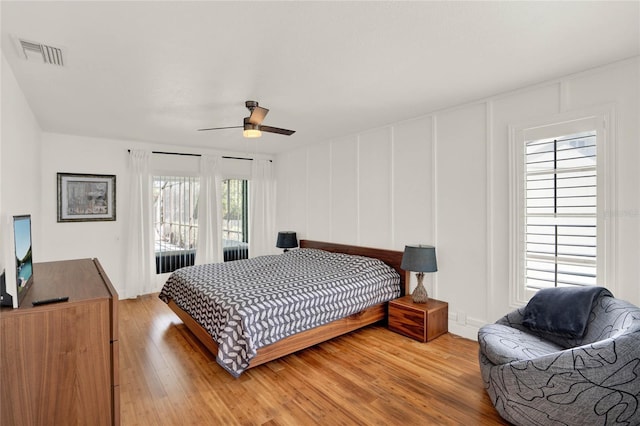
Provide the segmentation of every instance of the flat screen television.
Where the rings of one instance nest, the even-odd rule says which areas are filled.
[[[16,280],[18,304],[22,301],[33,281],[32,239],[31,236],[31,215],[22,215],[20,216],[14,216],[13,220],[14,242],[16,269]]]

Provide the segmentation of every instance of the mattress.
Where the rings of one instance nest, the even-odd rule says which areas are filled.
[[[218,345],[217,362],[236,377],[246,370],[258,349],[286,337],[359,312],[371,306],[391,300],[400,295],[400,277],[394,269],[377,259],[313,249],[297,249],[278,255],[264,256],[232,262],[193,266],[177,270],[169,277],[159,296],[165,302],[172,300],[206,330]]]

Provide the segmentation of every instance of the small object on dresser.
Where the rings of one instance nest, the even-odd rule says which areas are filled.
[[[425,303],[429,300],[427,292],[423,284],[424,276],[424,272],[437,272],[437,265],[435,251],[435,247],[426,245],[414,245],[412,246],[406,245],[402,260],[401,268],[407,271],[411,271],[416,272],[417,281],[417,285],[411,296],[414,303]]]
[[[36,306],[55,303],[67,302],[69,300],[69,296],[62,296],[64,297],[59,297],[55,298],[38,300],[32,302],[32,306]]]
[[[405,296],[400,298],[390,301],[388,305],[388,325],[389,329],[422,342],[426,342],[434,339],[439,336],[448,332],[448,303],[431,298],[425,303],[414,303],[411,296]]]

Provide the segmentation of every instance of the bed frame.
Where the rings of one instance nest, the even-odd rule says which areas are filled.
[[[345,318],[293,335],[259,349],[256,356],[250,361],[249,368],[257,366],[344,334],[385,319],[386,317],[387,303],[381,303]],[[379,259],[395,269],[401,275],[401,290],[403,295],[409,293],[409,272],[400,268],[403,252],[307,240],[300,240],[300,248],[314,248],[334,252],[365,256]],[[185,325],[214,356],[218,354],[218,347],[216,343],[203,327],[199,324],[188,314],[177,306],[171,299],[167,305],[175,312]]]

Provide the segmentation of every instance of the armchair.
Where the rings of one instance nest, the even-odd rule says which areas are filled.
[[[593,299],[586,324],[586,329],[583,336],[570,336],[536,330],[525,325],[525,308],[513,311],[496,322],[481,328],[478,335],[480,368],[485,387],[495,407],[503,418],[517,425],[640,425],[640,308],[614,297],[606,290]]]

